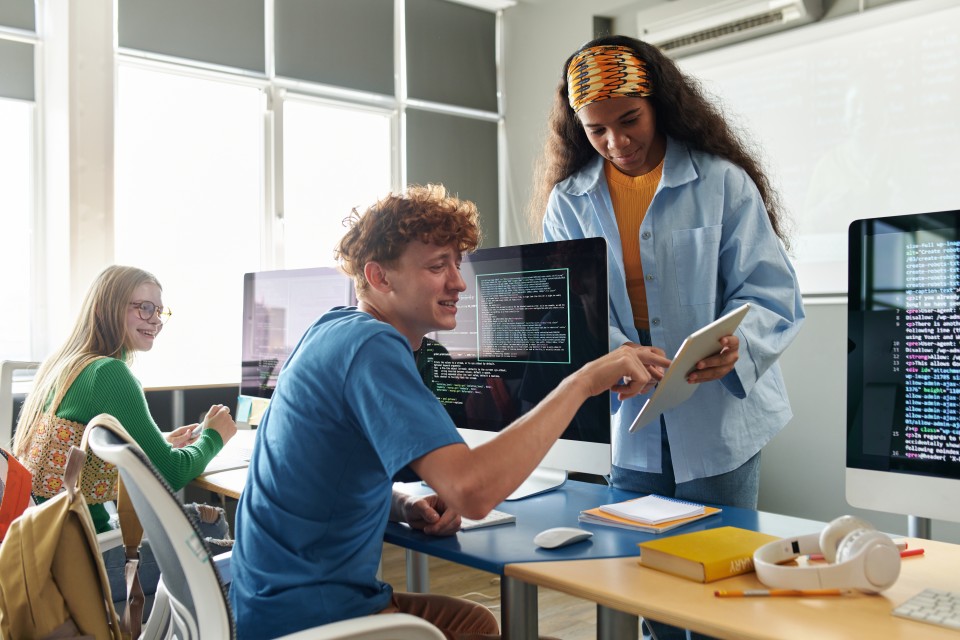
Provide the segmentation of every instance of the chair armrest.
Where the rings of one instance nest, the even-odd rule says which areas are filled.
[[[232,550],[212,556],[213,563],[217,570],[222,584],[229,586],[232,581],[232,571],[231,566]]]
[[[119,529],[112,529],[112,530],[97,534],[96,538],[100,549],[101,555],[107,551],[114,548],[123,546],[122,534]]]
[[[418,617],[401,613],[394,614],[377,614],[323,625],[284,636],[277,640],[445,640],[445,636],[433,625]]]

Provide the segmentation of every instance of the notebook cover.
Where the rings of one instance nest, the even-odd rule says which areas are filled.
[[[781,539],[776,536],[730,526],[716,528],[668,537],[638,544],[641,555],[640,563],[644,566],[700,582],[709,582],[754,571],[753,556],[755,550],[766,543]]]

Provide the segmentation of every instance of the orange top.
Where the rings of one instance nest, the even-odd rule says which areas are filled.
[[[634,177],[622,173],[609,161],[605,162],[604,168],[620,236],[627,290],[632,308],[635,326],[639,329],[649,329],[649,315],[646,297],[644,276],[640,256],[639,229],[662,176],[663,164],[662,159],[660,164],[647,174]]]

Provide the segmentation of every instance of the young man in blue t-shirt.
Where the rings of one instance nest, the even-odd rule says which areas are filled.
[[[331,309],[309,328],[285,364],[268,409],[261,420],[247,483],[238,507],[232,569],[231,598],[241,639],[272,637],[330,622],[381,612],[399,611],[423,616],[451,637],[498,633],[496,620],[486,608],[467,601],[440,595],[395,593],[376,577],[387,521],[402,521],[429,534],[452,535],[460,528],[460,515],[480,519],[504,499],[532,472],[587,398],[610,389],[626,397],[649,391],[659,370],[670,362],[653,348],[623,348],[590,363],[561,382],[551,394],[492,441],[474,449],[465,445],[444,408],[421,381],[413,356],[427,332],[455,329],[458,296],[466,287],[459,270],[462,254],[478,247],[480,235],[475,205],[449,196],[443,187],[426,185],[384,198],[361,215],[355,213],[337,252],[342,267],[356,281],[358,307]],[[392,477],[408,465],[438,493],[433,497],[413,498],[392,492]]]

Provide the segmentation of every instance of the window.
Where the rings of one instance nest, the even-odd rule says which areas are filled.
[[[113,173],[102,172],[91,190],[114,188],[113,212],[104,212],[107,228],[99,238],[95,215],[71,200],[46,216],[86,223],[83,235],[58,223],[67,258],[83,255],[87,268],[111,261],[152,271],[164,286],[164,302],[175,311],[154,351],[139,357],[134,370],[147,386],[230,383],[239,379],[243,273],[254,271],[334,265],[333,250],[345,230],[342,220],[407,182],[438,182],[481,205],[486,245],[497,244],[500,126],[496,55],[498,16],[448,0],[179,0],[118,0],[111,11],[86,13],[83,34],[113,34],[118,72],[83,85],[92,95],[117,96],[116,109],[104,116],[103,127],[114,126]],[[16,32],[0,59],[0,77],[33,78],[32,71],[4,72],[33,48],[26,34]],[[55,113],[82,113],[85,106],[69,91],[40,91]],[[39,3],[39,16],[70,21],[65,5]],[[101,36],[79,39],[94,59],[109,48]],[[42,182],[48,192],[65,193],[64,171]],[[5,145],[0,154],[24,164],[23,152]],[[1,114],[4,124],[22,132],[30,129]],[[16,177],[17,187],[31,195],[30,182]],[[98,243],[98,251],[83,253],[86,239]],[[86,52],[70,50],[70,60],[87,59]],[[25,224],[35,217],[28,201]],[[70,156],[71,163],[85,158],[81,151]],[[43,299],[31,303],[41,316]],[[31,320],[18,313],[19,322],[28,327]],[[88,285],[70,281],[63,289]],[[37,248],[50,243],[38,237]]]
[[[361,211],[391,190],[391,113],[292,99],[283,104],[284,244],[284,268],[298,268],[320,266],[334,266],[333,250],[345,231],[342,222],[354,207]]]
[[[259,87],[124,65],[119,66],[116,135],[115,262],[143,268],[155,274],[164,287],[164,304],[175,311],[153,353],[141,355],[135,367],[145,385],[170,384],[186,385],[231,382],[238,379],[242,304],[242,273],[260,269],[263,166],[263,94]]]
[[[0,272],[6,275],[0,279],[0,297],[8,310],[0,314],[0,359],[30,360],[31,327],[33,316],[31,307],[33,242],[33,155],[34,103],[0,99],[0,162],[0,223],[7,239],[0,254]]]

